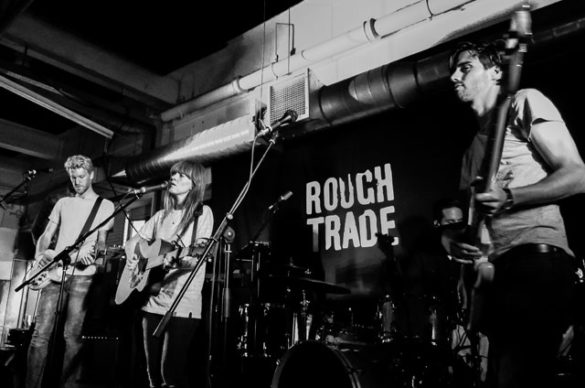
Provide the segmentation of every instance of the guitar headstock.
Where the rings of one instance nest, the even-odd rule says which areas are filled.
[[[505,50],[504,61],[508,66],[507,82],[504,85],[508,94],[514,94],[519,88],[524,54],[526,53],[529,41],[532,37],[532,22],[530,12],[530,5],[526,2],[521,8],[514,12],[511,19],[509,30],[505,38]]]

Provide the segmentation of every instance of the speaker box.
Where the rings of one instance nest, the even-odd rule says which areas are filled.
[[[83,336],[83,350],[81,363],[80,382],[91,384],[107,384],[108,388],[117,386],[116,382],[119,381],[118,377],[119,341],[119,337]]]

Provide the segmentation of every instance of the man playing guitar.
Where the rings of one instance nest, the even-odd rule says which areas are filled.
[[[556,202],[571,195],[585,192],[585,166],[574,142],[559,112],[552,102],[536,89],[522,89],[512,94],[509,108],[504,112],[506,119],[502,153],[495,179],[495,184],[471,198],[478,211],[485,215],[485,231],[492,241],[487,248],[464,239],[461,233],[446,233],[442,241],[452,256],[467,259],[485,257],[495,266],[495,274],[486,294],[487,309],[483,315],[487,320],[486,332],[490,342],[488,379],[492,379],[492,386],[507,387],[554,386],[554,370],[555,356],[563,333],[569,323],[571,311],[570,302],[572,292],[573,254],[568,246],[563,220]],[[494,125],[506,74],[503,68],[500,53],[493,44],[480,45],[468,43],[459,47],[451,57],[451,80],[458,98],[471,107],[477,119],[478,131],[463,160],[460,189],[468,189],[474,184],[488,143],[488,135]]]
[[[61,325],[55,327],[57,305],[61,286],[60,281],[64,281],[61,322],[65,347],[60,386],[72,387],[76,386],[80,352],[82,347],[81,332],[87,308],[86,297],[92,281],[92,276],[96,271],[94,251],[104,251],[107,232],[114,225],[112,220],[96,232],[89,235],[79,250],[70,253],[71,262],[61,279],[55,277],[42,288],[36,318],[36,322],[28,353],[26,387],[31,388],[42,387],[44,373],[53,359],[47,360],[49,348],[55,348],[55,343],[51,343],[53,330],[60,330]],[[58,253],[73,245],[85,227],[89,217],[93,212],[93,221],[89,227],[93,228],[107,219],[115,210],[112,202],[105,199],[97,203],[98,195],[93,191],[94,168],[91,159],[82,155],[73,155],[66,160],[65,167],[76,195],[72,197],[61,198],[52,209],[47,225],[36,246],[35,267],[42,268],[52,261],[52,257],[46,253],[54,236],[58,231],[57,241],[54,251]]]

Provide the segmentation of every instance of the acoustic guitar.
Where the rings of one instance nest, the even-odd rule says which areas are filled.
[[[152,294],[157,293],[160,289],[165,273],[163,268],[163,264],[168,257],[174,265],[179,265],[181,259],[188,256],[197,258],[202,261],[201,255],[206,244],[197,244],[187,247],[179,247],[176,243],[170,242],[160,239],[156,239],[150,242],[141,238],[132,250],[127,243],[125,250],[127,261],[120,278],[118,284],[115,297],[115,303],[118,304],[125,302],[134,291],[140,292],[147,291]],[[138,262],[131,270],[128,265],[128,260],[134,256],[136,255]]]

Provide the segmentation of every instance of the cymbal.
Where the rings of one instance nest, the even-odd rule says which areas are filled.
[[[282,266],[284,267],[282,268],[294,270],[306,271],[308,269],[305,267],[300,266],[293,264],[287,264]]]
[[[318,292],[326,293],[347,294],[351,292],[348,288],[323,281],[318,280],[304,277],[289,277],[269,276],[268,278],[275,281],[283,282],[290,286],[294,288],[301,289]]]

